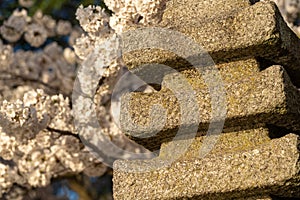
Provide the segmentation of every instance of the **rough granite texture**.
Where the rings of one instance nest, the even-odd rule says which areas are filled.
[[[260,145],[265,144],[271,141],[272,130],[270,130],[262,124],[260,128],[239,131],[219,134],[220,135],[216,143],[209,154],[220,155],[227,153],[241,152],[242,151],[253,148]],[[172,141],[167,143],[163,143],[160,149],[160,153],[159,154],[160,158],[167,158],[171,155],[180,155],[180,159],[193,159],[199,157],[199,152],[201,149],[203,141],[208,137],[206,136],[202,136],[191,139],[187,144],[187,148],[186,152],[182,154],[181,149],[177,146],[185,144],[180,141]]]
[[[299,139],[300,125],[300,90],[294,86],[300,87],[300,41],[285,23],[275,4],[269,1],[227,0],[171,0],[167,2],[166,9],[159,27],[171,29],[191,38],[208,52],[213,61],[203,56],[198,70],[187,61],[203,54],[193,55],[185,60],[183,55],[176,55],[176,52],[194,52],[195,48],[188,43],[175,45],[175,49],[168,51],[165,47],[167,41],[177,41],[178,34],[169,34],[167,40],[162,32],[156,35],[157,48],[145,48],[125,53],[124,60],[130,71],[148,81],[155,80],[159,82],[151,85],[158,91],[150,93],[135,93],[124,95],[122,100],[120,122],[122,130],[127,136],[150,150],[156,150],[158,157],[151,160],[119,160],[114,162],[114,199],[183,200],[189,199],[194,200],[277,200],[289,197],[300,197],[300,143]],[[136,41],[125,42],[125,47],[151,36],[150,32],[149,35],[137,34],[133,37]],[[220,130],[222,123],[222,105],[227,109],[224,129]],[[225,105],[220,95],[213,92],[222,90],[223,85],[226,94]],[[212,124],[216,125],[208,135],[208,127]],[[213,109],[212,98],[220,107]],[[164,66],[170,67],[175,70],[164,70]],[[162,65],[149,65],[149,63],[157,63]],[[217,136],[210,133],[222,133]],[[139,68],[147,63],[146,68]],[[151,108],[158,108],[152,113]],[[179,130],[183,130],[179,136]],[[212,116],[216,117],[213,121]]]
[[[202,20],[206,20],[212,18],[225,15],[236,10],[245,8],[250,6],[251,2],[248,0],[225,0],[227,1],[222,0],[216,1],[218,0],[203,0],[199,1],[181,0],[172,0],[167,3],[167,8],[164,14],[164,19],[171,19],[177,22],[181,21],[188,18],[193,15],[187,14],[190,13],[195,14],[193,19],[195,22],[195,18],[198,21]],[[217,9],[220,12],[216,12]]]
[[[208,199],[215,200],[222,200],[235,199],[261,195],[267,195],[271,194],[288,197],[299,197],[300,176],[299,149],[299,136],[293,134],[289,134],[281,138],[272,140],[266,144],[255,147],[248,150],[220,155],[211,154],[201,159],[181,159],[173,163],[168,167],[155,170],[156,163],[160,160],[130,161],[123,161],[119,160],[114,163],[114,199],[146,199],[161,200],[166,199],[170,200],[175,199],[199,199],[204,200]],[[137,169],[142,165],[149,166],[150,172],[133,173],[127,172],[133,169]],[[170,156],[174,156],[171,151]],[[294,190],[289,189],[294,188]]]
[[[251,6],[247,6],[247,1],[242,2],[233,1],[232,7],[227,5],[232,1],[204,1],[186,0],[180,4],[177,0],[171,0],[168,4],[161,23],[157,26],[180,32],[187,36],[192,38],[211,55],[215,63],[226,62],[234,60],[239,60],[251,57],[260,57],[264,66],[262,67],[267,67],[273,64],[280,64],[286,69],[294,85],[300,87],[300,41],[294,32],[285,23],[276,5],[272,2],[258,2]],[[170,58],[168,53],[154,53],[158,49],[145,50],[133,51],[124,56],[124,60],[129,69],[132,69],[143,64],[151,62],[168,63],[172,60],[177,63],[178,59]],[[216,13],[224,13],[220,15],[212,15],[214,8],[211,4],[221,7]],[[205,16],[213,16],[209,20]],[[170,35],[169,40],[172,40],[173,35]],[[197,12],[200,8],[204,12]],[[233,8],[237,8],[237,4],[240,4],[237,10]],[[179,44],[177,48],[182,48]]]
[[[296,131],[300,131],[300,91],[293,86],[283,68],[279,66],[272,66],[252,76],[247,76],[242,80],[235,82],[230,82],[224,83],[226,94],[226,101],[227,113],[224,128],[231,131],[236,131],[244,129],[250,129],[261,123],[267,123],[282,127]],[[181,111],[179,103],[173,93],[162,85],[162,90],[158,92],[148,94],[138,93],[131,94],[131,99],[122,101],[120,120],[122,131],[126,134],[133,140],[151,150],[159,149],[161,143],[172,140],[177,133],[178,127],[186,127],[188,133],[190,127],[196,124],[194,115],[189,115],[187,119],[181,119]],[[191,72],[186,72],[187,79],[196,93],[196,98],[199,108],[199,132],[206,133],[211,117],[211,100],[209,92],[201,76]],[[150,108],[156,104],[162,105],[166,112],[166,116],[162,115],[157,115],[152,119],[150,115]],[[163,128],[156,131],[157,125],[164,121],[164,116],[166,119]],[[183,91],[181,84],[175,84],[179,91]],[[190,99],[186,104],[190,104],[194,103],[194,99]],[[172,76],[173,80],[176,82],[176,76]],[[129,123],[131,119],[135,123]],[[182,122],[188,122],[186,125]],[[158,133],[153,135],[155,131]],[[150,123],[151,119],[153,123]]]
[[[248,197],[242,198],[238,198],[238,200],[272,200],[274,199],[269,196],[256,196],[254,197]]]

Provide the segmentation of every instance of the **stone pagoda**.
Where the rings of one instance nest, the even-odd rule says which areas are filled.
[[[154,63],[158,66],[169,66],[177,72],[171,70],[160,73],[156,68],[155,74],[151,74],[151,64],[146,71],[152,77],[161,80],[161,86],[152,85],[158,91],[150,93],[133,92],[126,104],[122,103],[120,117],[122,130],[128,137],[149,150],[155,152],[156,158],[145,160],[119,160],[114,163],[113,187],[115,200],[211,199],[215,200],[224,199],[275,199],[300,198],[300,148],[299,143],[300,123],[300,89],[300,57],[300,41],[297,36],[285,23],[276,5],[268,0],[260,2],[245,0],[171,0],[167,2],[162,21],[158,24],[159,28],[178,32],[190,38],[210,55],[214,63],[213,67],[208,64],[199,70],[185,59],[173,52],[158,48],[135,50],[124,55],[124,59],[129,69],[139,75],[135,69],[142,65]],[[186,86],[180,86],[179,73],[184,76],[195,97],[183,107],[167,83],[171,81],[181,92]],[[205,74],[209,77],[217,77],[216,72],[221,78],[224,93],[223,102],[208,89],[214,84],[203,78]],[[150,114],[153,105],[162,105],[164,117],[153,118]],[[219,116],[213,118],[212,113],[218,106],[226,109],[224,120]],[[187,109],[189,113],[199,113],[199,115],[190,114],[184,121],[182,109]],[[158,131],[154,124],[164,122]],[[176,40],[175,35],[169,35],[169,40]],[[184,151],[179,146],[188,144]],[[212,105],[212,98],[216,99],[216,105]],[[138,126],[131,126],[129,121],[133,122]],[[195,134],[190,133],[196,125]],[[212,124],[218,125],[214,130]],[[177,135],[182,128],[181,134]]]

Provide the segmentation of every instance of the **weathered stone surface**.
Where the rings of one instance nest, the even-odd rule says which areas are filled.
[[[300,197],[300,137],[289,132],[300,132],[300,92],[295,86],[300,87],[300,39],[287,27],[274,3],[267,1],[252,4],[258,0],[169,0],[159,27],[164,29],[155,29],[156,33],[149,31],[145,34],[137,34],[133,32],[128,33],[131,39],[126,42],[124,60],[130,70],[147,81],[155,80],[153,86],[159,91],[148,94],[138,93],[123,96],[120,120],[122,130],[133,140],[151,150],[159,150],[159,157],[150,160],[118,161],[114,162],[114,199],[158,199],[163,200],[182,199],[221,200],[225,199],[248,200],[277,200],[289,197]],[[196,47],[190,42],[182,42],[175,33],[177,31],[196,42]],[[225,105],[222,101],[222,95],[213,95],[209,91],[220,91],[222,83],[226,93]],[[213,98],[219,106],[226,106],[226,120],[222,131],[222,109],[212,103]],[[198,70],[188,60],[201,57]],[[145,47],[132,45],[146,40],[144,38],[151,38]],[[198,45],[204,48],[212,58],[214,62],[199,49]],[[207,138],[207,131],[210,124],[216,125]],[[174,34],[165,34],[165,29],[175,31]],[[158,63],[163,65],[149,65],[149,63]],[[140,50],[129,51],[130,47]],[[218,136],[211,133],[223,132]],[[171,45],[176,47],[169,49],[169,40]],[[157,79],[161,86],[157,87]]]
[[[234,131],[252,128],[262,123],[272,124],[296,131],[300,130],[300,91],[293,86],[283,68],[279,66],[273,66],[260,72],[246,77],[242,80],[236,82],[224,81],[224,85],[226,90],[226,101],[227,113],[224,128],[229,130]],[[122,129],[129,137],[150,150],[159,149],[161,143],[172,140],[177,133],[179,127],[185,127],[187,131],[183,133],[188,137],[189,133],[189,127],[195,126],[195,115],[186,116],[188,119],[183,120],[188,123],[184,124],[181,115],[180,106],[174,94],[163,86],[161,91],[149,94],[137,93],[133,93],[129,102],[124,100],[122,103],[120,120]],[[211,119],[211,100],[209,92],[205,84],[200,75],[195,72],[184,72],[196,95],[196,99],[199,107],[199,120],[200,122],[198,131],[201,133],[206,132]],[[161,115],[157,115],[152,119],[149,114],[151,107],[156,104],[162,105],[166,112],[166,116]],[[180,84],[176,84],[176,76],[172,75],[173,85],[178,86],[179,93],[185,89]],[[156,126],[164,121],[165,118],[165,123],[156,135],[152,133],[156,131]],[[195,99],[190,99],[184,105],[195,104]]]
[[[227,4],[223,1],[215,4],[220,6],[220,10],[214,10],[215,8],[207,6],[202,8],[208,11],[198,12],[198,8],[196,4],[202,5],[198,1],[190,0],[186,0],[180,3],[175,0],[171,0],[168,4],[162,21],[159,26],[165,28],[180,32],[187,36],[192,38],[211,55],[215,63],[220,63],[235,60],[239,60],[251,57],[260,57],[265,68],[273,64],[279,64],[285,67],[294,85],[300,87],[300,51],[300,42],[297,36],[293,32],[285,23],[274,3],[270,2],[259,2],[251,6],[246,6],[246,2],[240,2],[241,6],[237,9],[227,7],[230,3]],[[130,70],[145,63],[160,63],[168,65],[173,62],[178,62],[179,58],[175,56],[157,49],[147,49],[130,52],[124,56],[125,62]],[[205,15],[214,17],[210,19],[205,19]],[[226,11],[227,14],[218,15],[217,13],[221,13]],[[168,40],[172,40],[173,35],[170,35]],[[180,67],[187,67],[185,62]],[[178,48],[181,48],[181,44],[178,44]],[[232,4],[235,8],[236,4]],[[215,11],[215,15],[211,14]],[[223,3],[224,8],[221,8]]]
[[[206,199],[217,200],[237,199],[254,196],[260,196],[272,194],[288,197],[297,197],[297,193],[292,189],[299,189],[300,160],[299,149],[299,136],[292,133],[281,138],[271,140],[271,141],[248,150],[231,153],[226,153],[222,155],[211,154],[201,159],[183,159],[173,163],[168,167],[155,170],[157,160],[139,161],[116,161],[114,164],[114,199],[146,199],[151,200],[162,199],[199,199],[204,200]],[[149,165],[149,169],[153,169],[153,171],[136,173],[129,171],[133,169],[137,169],[143,165]]]
[[[177,22],[182,21],[182,19],[190,19],[193,14],[193,19],[198,21],[202,20],[206,20],[210,18],[214,18],[218,16],[222,16],[239,9],[245,8],[250,6],[251,2],[248,0],[204,0],[198,1],[182,0],[172,0],[167,3],[167,8],[164,14],[164,18],[171,19]]]
[[[272,200],[274,199],[269,196],[254,196],[256,197],[250,197],[240,198],[237,200]]]
[[[242,60],[233,61],[228,63],[222,63],[216,64],[212,66],[202,67],[197,66],[193,67],[186,61],[182,59],[176,57],[176,54],[171,52],[167,52],[163,50],[158,50],[154,51],[148,50],[143,50],[151,55],[155,57],[155,63],[162,63],[166,66],[170,67],[170,70],[165,69],[161,69],[161,67],[156,65],[139,68],[135,68],[132,72],[143,79],[149,78],[149,83],[154,80],[159,80],[160,84],[164,84],[162,79],[166,79],[166,76],[172,77],[177,72],[189,77],[195,76],[195,73],[197,77],[197,72],[201,71],[201,75],[206,71],[211,69],[218,70],[224,82],[236,82],[241,81],[249,76],[256,76],[261,70],[261,66],[258,60],[254,58],[250,58]],[[168,55],[168,60],[163,60],[166,58],[160,57],[162,55]],[[153,62],[149,56],[148,64]],[[142,66],[143,64],[141,59],[139,64]],[[134,54],[130,54],[131,57]],[[209,64],[214,64],[213,62]]]
[[[272,130],[270,130],[266,126],[262,124],[261,127],[253,129],[239,131],[220,134],[218,138],[212,138],[217,140],[213,147],[209,153],[216,155],[222,155],[228,153],[234,153],[244,151],[267,143],[271,141]],[[167,159],[172,156],[181,155],[177,157],[182,160],[190,159],[188,160],[199,158],[200,152],[202,150],[204,140],[210,137],[202,136],[194,138],[191,139],[187,142],[183,143],[180,141],[172,141],[167,143],[163,143],[160,149],[160,153],[159,155],[162,159],[166,158]],[[182,148],[179,148],[179,145],[187,145],[187,150],[183,153],[181,152]]]

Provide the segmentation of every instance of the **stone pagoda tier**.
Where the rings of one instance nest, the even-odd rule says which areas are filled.
[[[286,199],[287,197],[300,198],[300,152],[299,147],[300,115],[300,86],[300,41],[294,32],[287,26],[275,4],[269,1],[257,2],[246,0],[169,0],[163,18],[158,27],[179,32],[192,39],[207,51],[214,61],[214,66],[204,66],[204,73],[209,75],[218,72],[221,78],[225,96],[226,117],[224,121],[219,116],[212,122],[212,98],[209,86],[199,71],[187,61],[172,52],[158,48],[136,50],[124,55],[124,60],[130,70],[139,75],[137,68],[145,64],[156,63],[171,67],[185,77],[187,82],[194,92],[194,97],[185,104],[191,113],[199,113],[199,115],[189,115],[182,121],[182,106],[176,95],[169,87],[168,82],[177,83],[172,87],[183,90],[180,76],[172,70],[163,73],[151,74],[151,64],[146,71],[152,77],[161,80],[161,87],[154,86],[158,91],[150,93],[137,92],[123,96],[120,120],[122,130],[128,137],[149,150],[157,152],[158,157],[148,160],[119,160],[114,162],[114,200],[141,199],[157,200],[162,199],[217,199],[254,199]],[[221,130],[214,130],[220,133],[218,138],[215,134],[206,135],[212,123],[224,125]],[[164,109],[163,115],[154,117],[149,114],[154,105],[161,105]],[[215,143],[205,156],[199,155],[210,137]],[[158,132],[157,126],[161,122],[165,122]],[[196,134],[189,130],[196,126]],[[183,152],[181,146],[186,144],[187,148]],[[176,135],[181,128],[181,135]],[[170,35],[169,40],[176,36]]]

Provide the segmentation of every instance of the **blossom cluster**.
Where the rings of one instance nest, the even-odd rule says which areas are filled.
[[[167,0],[142,1],[126,0],[113,1],[105,0],[104,2],[113,13],[111,17],[105,10],[98,6],[79,7],[76,14],[78,20],[85,33],[81,37],[77,39],[74,47],[76,55],[82,60],[81,67],[78,72],[78,77],[82,91],[84,95],[75,100],[74,107],[81,107],[78,110],[74,109],[74,116],[91,115],[86,117],[94,118],[89,110],[84,109],[92,106],[88,103],[93,99],[97,113],[97,118],[99,119],[101,130],[95,130],[95,127],[90,126],[88,122],[80,121],[83,134],[88,138],[94,138],[94,140],[102,140],[101,136],[98,138],[93,137],[93,132],[101,132],[110,137],[115,144],[116,142],[121,149],[125,146],[129,150],[135,152],[144,151],[137,146],[129,145],[130,141],[122,134],[114,120],[112,114],[111,105],[112,99],[111,99],[113,91],[117,89],[113,87],[124,71],[124,65],[122,59],[120,41],[119,35],[133,26],[145,26],[157,23],[161,20],[162,16]],[[135,85],[135,80],[131,80],[131,84]],[[101,80],[101,85],[97,85],[100,78]],[[98,141],[93,141],[96,145]],[[97,91],[93,94],[94,89]]]
[[[289,27],[295,31],[299,36],[300,34],[300,1],[298,0],[271,0],[274,1],[276,3]]]
[[[0,33],[3,39],[0,39],[0,83],[1,96],[7,98],[11,95],[11,88],[16,88],[27,85],[33,89],[41,88],[51,94],[61,93],[68,96],[71,93],[75,76],[76,68],[78,64],[78,60],[71,46],[83,31],[77,26],[72,27],[71,22],[60,20],[57,22],[48,15],[44,15],[39,11],[32,17],[27,16],[27,10],[22,10],[15,10],[10,17],[6,20],[0,28]],[[69,47],[62,47],[56,42],[49,42],[47,38],[68,36]],[[19,42],[22,43],[22,37],[34,50],[24,50],[24,48],[18,48],[16,44]],[[39,49],[35,50],[34,47]]]
[[[73,118],[69,100],[61,95],[54,95],[52,96],[45,94],[43,90],[34,90],[26,93],[21,101],[10,102],[5,100],[1,103],[0,110],[0,153],[1,157],[0,164],[0,189],[0,197],[5,193],[9,191],[14,184],[17,184],[28,188],[48,185],[52,178],[69,174],[75,174],[83,172],[91,176],[102,175],[107,168],[98,160],[82,145],[79,137],[73,127]]]
[[[77,12],[77,17],[82,29],[62,20],[57,21],[48,15],[44,15],[39,11],[30,17],[25,10],[15,10],[9,18],[5,20],[0,28],[0,151],[0,197],[17,199],[18,194],[22,194],[22,190],[49,185],[52,178],[73,174],[83,173],[89,176],[99,176],[106,172],[107,167],[83,144],[79,135],[73,124],[75,115],[84,115],[86,110],[77,113],[69,99],[72,92],[78,65],[86,66],[78,71],[81,83],[94,81],[85,73],[100,74],[103,78],[100,85],[96,79],[98,87],[93,99],[96,104],[97,118],[102,126],[102,132],[121,148],[136,152],[141,150],[138,146],[128,145],[130,141],[122,134],[113,120],[110,106],[113,87],[124,68],[118,47],[118,34],[135,24],[144,25],[155,23],[160,20],[166,0],[144,1],[122,0],[120,1],[106,1],[108,7],[115,13],[111,16],[99,6],[80,7]],[[68,38],[69,47],[61,46],[56,42],[49,42],[49,38],[64,37]],[[20,4],[25,7],[33,6],[31,0],[19,0]],[[18,42],[22,43],[26,42],[31,48],[28,50],[17,46]],[[86,91],[83,83],[81,90]],[[102,45],[109,41],[109,46]],[[92,129],[91,135],[97,130]]]
[[[48,15],[43,15],[40,11],[36,12],[33,17],[28,17],[26,9],[19,10],[15,10],[11,16],[6,20],[4,22],[0,29],[0,32],[3,38],[9,42],[16,42],[21,39],[23,35],[26,42],[27,41],[31,46],[35,47],[39,47],[45,43],[48,37],[52,37],[58,35],[67,35],[71,34],[72,30],[72,26],[70,22],[62,20],[60,20],[57,22]]]
[[[45,15],[39,10],[32,17],[28,16],[27,11],[23,9],[14,11],[9,18],[4,21],[0,28],[0,198],[13,199],[21,199],[24,192],[33,188],[48,185],[52,178],[73,174],[84,173],[90,176],[100,176],[106,171],[106,167],[85,148],[74,128],[70,99],[77,68],[80,60],[76,57],[72,46],[83,31],[79,26],[72,26],[70,22],[62,20],[55,21],[51,16]],[[67,38],[66,44],[60,45],[59,41],[55,42],[56,38]],[[19,1],[25,7],[26,3],[30,6],[28,1]]]
[[[117,1],[111,0],[104,0],[109,9],[113,11],[114,15],[110,19],[110,23],[111,27],[119,33],[123,31],[127,28],[136,24],[147,25],[156,24],[161,21],[162,16],[167,0],[121,0]]]

